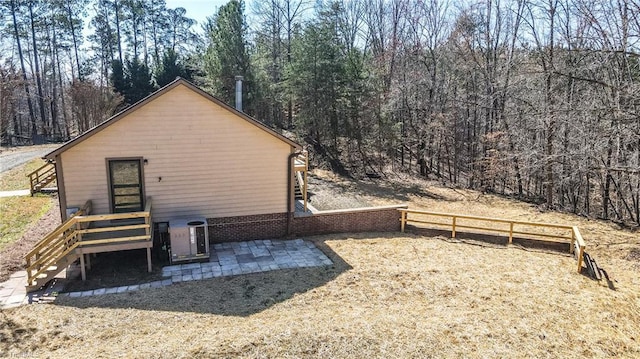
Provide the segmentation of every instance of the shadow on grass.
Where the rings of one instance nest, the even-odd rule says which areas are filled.
[[[104,308],[132,308],[151,311],[191,312],[215,314],[229,316],[249,316],[260,312],[300,294],[322,286],[338,277],[342,273],[351,269],[350,265],[343,260],[321,240],[312,240],[316,246],[328,256],[334,263],[330,266],[314,267],[279,270],[235,276],[219,277],[205,280],[174,284],[166,287],[118,294],[79,298],[59,297],[54,304],[81,308],[97,307]]]
[[[26,327],[9,318],[6,313],[0,310],[0,357],[10,357],[2,351],[2,346],[5,345],[5,348],[10,347],[12,343],[16,343],[27,340],[34,336],[37,333],[38,329],[34,327]]]
[[[380,181],[355,181],[355,192],[352,188],[350,191],[360,195],[367,195],[375,192],[377,196],[396,201],[408,201],[411,199],[409,194],[421,197],[444,201],[451,201],[451,199],[445,197],[427,190],[425,187],[419,186],[414,184],[388,183]]]
[[[545,240],[517,237],[513,237],[512,243],[524,249],[528,249],[548,251],[569,254],[570,244],[565,242],[557,242]],[[508,235],[501,236],[497,235],[465,232],[463,231],[456,231],[456,240],[471,240],[470,244],[476,243],[480,245],[490,244],[498,246],[507,246],[509,241]],[[429,229],[417,227],[412,225],[407,225],[407,231],[426,237],[435,237],[439,236],[447,238],[451,238],[451,231],[447,230]]]

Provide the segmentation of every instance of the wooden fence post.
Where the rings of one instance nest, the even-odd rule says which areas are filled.
[[[509,244],[512,244],[513,238],[513,233],[514,223],[512,222],[510,222],[510,226],[509,239]]]
[[[584,254],[584,249],[581,245],[580,247],[578,261],[578,263],[577,272],[580,273],[582,272],[582,266]]]
[[[404,233],[405,231],[405,226],[407,214],[407,212],[401,210],[401,232]]]
[[[452,216],[452,238],[456,238],[456,216]]]
[[[570,244],[570,254],[574,254],[575,257],[574,251],[575,253],[575,244],[576,238],[575,233],[575,229],[572,228],[571,233],[572,231],[572,236]]]

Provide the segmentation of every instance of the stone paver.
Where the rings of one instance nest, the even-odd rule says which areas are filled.
[[[106,288],[102,288],[94,290],[94,295],[101,295],[105,294],[106,290]]]
[[[118,289],[118,287],[114,287],[112,288],[106,288],[105,294],[112,294],[117,293]],[[73,293],[70,293],[70,295],[71,297]]]
[[[26,271],[19,271],[11,274],[7,281],[0,283],[0,309],[6,309],[30,303],[43,302],[45,301],[50,302],[52,297],[53,299],[62,289],[62,285],[60,281],[67,276],[67,272],[65,269],[55,277],[46,288],[27,294],[25,286],[27,282],[27,276]]]
[[[168,266],[163,268],[163,276],[172,278],[172,282],[206,279],[218,276],[237,275],[282,269],[321,266],[332,265],[332,261],[312,243],[299,239],[286,241],[282,240],[260,240],[241,242],[213,244],[210,262],[202,263],[194,263]]]
[[[159,288],[177,283],[207,279],[230,275],[238,275],[284,269],[333,265],[332,261],[311,242],[300,239],[294,240],[259,240],[229,243],[218,243],[211,246],[210,261],[202,263],[190,263],[165,266],[162,270],[162,275],[165,279],[141,284],[66,293],[63,294],[72,298],[94,296],[135,291],[152,288]],[[36,295],[27,295],[25,290],[26,272],[20,271],[11,275],[9,280],[0,284],[0,308],[8,308],[18,306],[31,301]]]

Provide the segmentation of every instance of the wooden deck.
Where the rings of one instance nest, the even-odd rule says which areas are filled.
[[[125,229],[117,230],[118,227],[123,228],[128,228],[132,225],[126,224],[107,227],[95,227],[89,229],[99,229],[108,228],[110,231],[92,232],[84,235],[82,239],[81,244],[75,251],[80,257],[81,274],[82,280],[86,280],[86,269],[91,269],[91,254],[140,249],[146,249],[148,271],[152,272],[151,249],[153,246],[153,238],[148,238],[145,228]]]
[[[28,289],[36,289],[43,285],[56,274],[78,259],[80,259],[82,280],[86,280],[86,269],[90,267],[90,254],[146,248],[148,271],[152,272],[151,255],[151,250],[153,246],[151,208],[151,198],[147,198],[144,211],[127,213],[90,215],[91,209],[91,200],[87,202],[80,211],[72,216],[37,244],[26,256]]]

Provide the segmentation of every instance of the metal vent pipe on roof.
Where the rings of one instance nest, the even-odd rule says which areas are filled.
[[[235,108],[239,111],[243,111],[242,108],[242,84],[243,76],[235,76],[236,83],[235,102]]]

